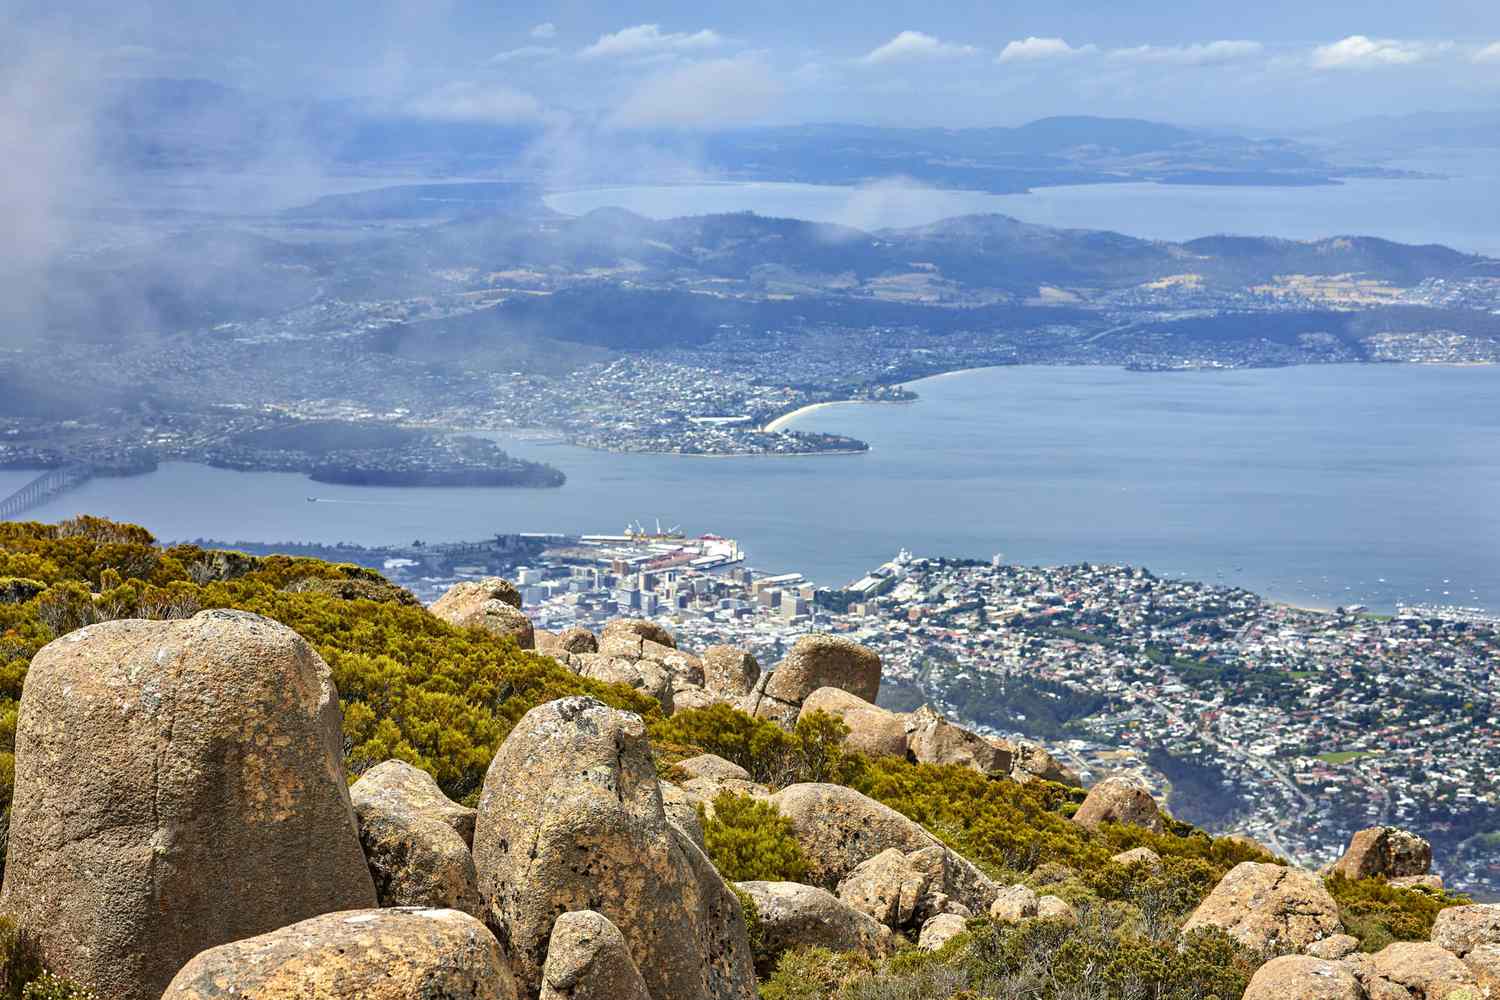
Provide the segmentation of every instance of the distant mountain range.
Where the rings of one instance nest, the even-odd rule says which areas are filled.
[[[1335,164],[1317,145],[1284,138],[1257,138],[1142,120],[1077,116],[1046,118],[1013,128],[884,128],[846,124],[782,126],[689,134],[670,132],[632,134],[628,141],[725,178],[843,184],[900,176],[935,186],[1005,193],[1052,185],[1149,181],[1167,184],[1290,185],[1329,184],[1350,176],[1402,176],[1400,171]],[[125,170],[237,169],[293,154],[352,169],[399,170],[406,175],[526,178],[548,160],[550,138],[542,126],[423,119],[388,103],[355,100],[281,101],[260,98],[206,80],[123,80],[98,115],[99,149],[115,167]],[[587,182],[659,180],[658,166],[631,166],[635,158],[609,155],[614,138],[599,140],[598,156],[580,156]],[[578,132],[588,153],[587,123]]]

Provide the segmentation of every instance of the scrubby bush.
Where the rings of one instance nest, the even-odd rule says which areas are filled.
[[[85,989],[68,980],[44,972],[41,976],[26,985],[21,994],[22,1000],[98,1000],[97,994],[90,990]]]
[[[807,863],[790,823],[771,803],[726,791],[714,797],[711,816],[699,805],[698,812],[703,827],[706,852],[722,875],[730,881],[799,881],[806,875]]]
[[[760,719],[722,703],[702,708],[685,710],[651,724],[650,735],[654,746],[677,748],[680,757],[693,753],[713,753],[745,768],[753,780],[775,787],[808,781],[850,783],[864,770],[863,759],[845,751],[842,744],[849,730],[841,721],[820,711],[813,713],[788,732],[769,720]]]
[[[1340,874],[1326,879],[1327,888],[1338,904],[1340,917],[1348,933],[1358,938],[1362,951],[1378,951],[1394,941],[1428,941],[1437,915],[1442,909],[1471,902],[1468,898],[1459,894],[1421,889],[1408,889],[1391,886],[1384,878],[1348,879]]]

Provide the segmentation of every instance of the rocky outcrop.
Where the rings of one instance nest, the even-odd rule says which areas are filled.
[[[700,796],[663,780],[660,785],[665,813],[669,822],[673,824],[701,849],[705,849],[705,837],[702,824],[698,814],[698,806],[701,801]],[[710,804],[704,807],[706,814],[711,808]]]
[[[1123,776],[1115,776],[1104,779],[1090,789],[1084,801],[1072,818],[1074,822],[1091,830],[1106,822],[1139,826],[1157,833],[1165,830],[1165,822],[1156,803],[1144,786],[1134,779]]]
[[[755,904],[763,945],[768,953],[777,954],[794,947],[816,946],[842,952],[854,951],[873,957],[885,956],[892,948],[891,931],[867,915],[852,908],[824,889],[793,882],[748,881],[736,883],[736,888],[748,895]]]
[[[924,706],[908,716],[906,727],[907,749],[911,758],[919,763],[962,766],[987,774],[1009,774],[1013,760],[1011,754],[1000,749],[976,733],[950,722],[930,706]]]
[[[498,636],[514,638],[521,649],[532,649],[535,645],[535,633],[530,619],[520,610],[522,602],[519,592],[509,582],[497,577],[490,577],[478,582],[466,581],[455,584],[429,608],[433,615],[459,628],[477,628]]]
[[[1335,934],[1330,937],[1314,942],[1305,949],[1307,955],[1317,958],[1329,960],[1338,960],[1353,954],[1359,950],[1359,942],[1357,938],[1347,934]]]
[[[36,653],[27,676],[16,729],[15,784],[2,908],[34,934],[55,971],[115,1000],[154,1000],[181,965],[206,948],[262,933],[323,912],[376,905],[375,890],[363,856],[343,770],[339,701],[328,667],[312,648],[291,630],[258,615],[207,610],[186,621],[107,621],[64,636]]]
[[[944,892],[977,913],[988,910],[997,887],[968,860],[948,850],[918,824],[890,808],[842,785],[809,783],[789,786],[772,796],[770,800],[788,820],[808,862],[808,882],[834,889],[864,861],[892,847],[909,854],[933,847],[939,848],[946,868],[948,885]]]
[[[1042,895],[1037,898],[1037,910],[1036,915],[1038,919],[1060,921],[1070,924],[1077,924],[1078,918],[1072,906],[1060,897],[1053,895]]]
[[[1190,917],[1183,928],[1184,933],[1203,927],[1219,927],[1252,950],[1267,952],[1292,950],[1300,952],[1316,941],[1343,932],[1336,904],[1318,876],[1311,872],[1258,862],[1243,862],[1230,870]]]
[[[844,690],[834,687],[822,687],[814,691],[804,699],[798,716],[799,720],[820,711],[840,720],[849,729],[844,745],[850,750],[873,757],[886,756],[904,757],[907,749],[906,722],[903,716],[872,704]]]
[[[1125,867],[1142,866],[1151,870],[1159,870],[1162,866],[1162,859],[1155,851],[1148,847],[1142,846],[1113,855],[1111,861]]]
[[[753,655],[737,647],[726,645],[713,645],[703,651],[704,688],[718,700],[735,702],[749,695],[755,688],[761,674],[761,668]]]
[[[763,677],[747,700],[750,713],[788,727],[794,724],[806,697],[821,687],[837,687],[873,704],[878,695],[881,671],[880,659],[875,652],[849,639],[825,634],[809,634],[798,639],[785,658]]]
[[[918,938],[918,948],[925,951],[935,951],[943,947],[946,943],[967,930],[967,921],[965,917],[949,913],[942,913],[933,916],[922,925]]]
[[[675,638],[668,629],[649,620],[643,619],[618,619],[608,622],[603,628],[600,635],[601,643],[615,637],[633,636],[643,640],[647,640],[663,646],[675,649],[677,645]]]
[[[994,738],[988,741],[998,749],[1010,755],[1011,761],[1010,774],[1013,779],[1023,783],[1034,780],[1052,781],[1074,787],[1082,787],[1082,782],[1077,774],[1060,763],[1050,752],[1040,745],[1024,741]]]
[[[1429,874],[1432,858],[1431,844],[1420,836],[1395,827],[1382,826],[1361,830],[1354,834],[1344,855],[1330,867],[1330,873],[1353,879],[1384,876],[1389,878],[1423,876]]]
[[[623,935],[605,916],[592,910],[563,913],[553,925],[543,970],[540,1000],[652,1000],[645,983],[634,963]]]
[[[1301,955],[1289,955],[1272,959],[1255,972],[1242,1000],[1367,1000],[1365,992],[1351,969],[1342,963]]]
[[[1000,889],[989,910],[990,918],[997,923],[1004,924],[1018,923],[1038,916],[1038,897],[1032,889],[1022,885],[1014,885],[1009,887]]]
[[[582,626],[574,626],[563,630],[556,636],[556,646],[563,651],[570,653],[586,653],[598,651],[598,641],[592,632]]]
[[[754,994],[753,962],[740,903],[701,851],[667,819],[644,726],[639,716],[610,709],[592,698],[568,698],[535,707],[518,723],[495,756],[483,784],[473,850],[487,922],[508,948],[522,998],[538,997],[551,926],[558,913],[586,909],[603,914],[621,931],[652,996],[683,1000],[749,1000]]]
[[[706,778],[716,780],[733,780],[750,781],[750,774],[741,766],[714,754],[702,754],[679,761],[676,767],[684,772],[691,778]]]
[[[906,854],[896,848],[889,848],[857,866],[838,886],[838,897],[841,901],[886,926],[896,930],[918,929],[936,911],[932,906],[934,891],[934,877],[930,866],[913,863]],[[941,848],[927,848],[937,851]]]
[[[608,683],[618,683],[632,688],[656,700],[661,706],[664,714],[669,715],[674,711],[674,695],[672,675],[659,661],[645,659],[629,659],[602,653],[592,654],[573,654],[569,661],[580,676]]]
[[[516,1000],[514,984],[495,937],[475,918],[451,909],[398,908],[345,911],[322,915],[261,935],[208,949],[190,960],[172,980],[160,1000],[309,1000]]]
[[[1348,962],[1373,1000],[1480,1000],[1477,981],[1469,969],[1456,955],[1431,942],[1395,942],[1372,956],[1358,956]]]
[[[482,916],[475,869],[470,851],[476,812],[446,798],[430,775],[402,761],[389,760],[369,770],[349,789],[359,825],[361,843],[374,880],[380,906],[409,906],[457,909],[477,917]]]
[[[1489,989],[1489,996],[1500,997],[1500,904],[1474,904],[1447,908],[1438,912],[1430,938],[1434,943],[1459,957],[1467,966],[1482,988]]]

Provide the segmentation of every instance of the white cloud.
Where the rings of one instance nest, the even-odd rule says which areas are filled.
[[[522,124],[545,121],[548,116],[538,100],[532,95],[504,86],[471,82],[456,82],[442,87],[407,102],[404,107],[406,112],[418,117],[446,121],[498,124]]]
[[[580,56],[587,58],[643,56],[667,52],[699,51],[716,47],[723,43],[723,37],[709,28],[691,33],[662,32],[658,24],[644,24],[623,29],[617,32],[601,36],[597,41],[580,51]]]
[[[1339,41],[1315,48],[1312,57],[1313,67],[1320,69],[1355,69],[1407,65],[1422,61],[1439,48],[1425,43],[1390,39],[1375,39],[1362,35],[1351,35]]]
[[[551,39],[555,37],[557,33],[556,25],[550,22],[545,22],[534,26],[530,33],[531,37],[538,39]]]
[[[1500,63],[1500,42],[1494,42],[1482,48],[1474,54],[1473,61],[1480,63]]]
[[[645,81],[625,100],[612,117],[612,124],[625,128],[656,127],[691,127],[757,120],[773,107],[786,89],[766,63],[753,56],[709,60],[692,64],[657,75]]]
[[[1005,45],[996,60],[1001,63],[1037,61],[1069,57],[1097,52],[1097,46],[1089,44],[1074,48],[1062,38],[1030,36],[1023,40],[1013,40]]]
[[[492,65],[500,65],[514,62],[540,60],[550,58],[559,54],[559,49],[554,47],[529,45],[501,52],[492,57],[487,61]]]
[[[973,55],[979,50],[973,46],[946,42],[919,31],[906,30],[901,32],[863,57],[862,61],[868,64],[878,64],[901,61],[943,59]]]
[[[1260,42],[1240,40],[1217,40],[1212,42],[1175,46],[1157,46],[1149,45],[1113,50],[1110,54],[1112,58],[1149,63],[1184,65],[1214,65],[1240,61],[1260,55],[1264,48]]]

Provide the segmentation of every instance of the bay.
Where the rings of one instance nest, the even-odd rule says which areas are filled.
[[[1500,176],[1493,154],[1454,153],[1441,157],[1399,162],[1390,166],[1435,175],[1428,179],[1352,179],[1332,186],[1282,187],[1159,184],[1144,182],[1043,187],[1027,193],[998,195],[975,191],[933,189],[897,179],[857,186],[761,182],[612,187],[551,193],[546,200],[554,210],[577,215],[602,207],[621,207],[651,218],[743,211],[852,226],[864,230],[912,227],[966,214],[1001,213],[1026,222],[1057,227],[1110,230],[1142,238],[1182,241],[1218,234],[1269,236],[1302,240],[1344,235],[1369,235],[1411,244],[1438,243],[1469,252],[1500,256],[1500,200],[1493,198]]]
[[[1134,373],[1108,368],[1015,367],[956,373],[912,384],[922,398],[914,404],[843,404],[802,414],[792,426],[852,435],[872,443],[868,454],[793,458],[706,458],[617,454],[507,440],[513,453],[554,463],[570,477],[561,490],[366,488],[323,485],[294,474],[234,472],[175,462],[141,478],[97,479],[26,516],[51,521],[85,511],[144,524],[162,538],[380,544],[471,539],[512,531],[614,532],[635,518],[738,538],[759,569],[802,572],[823,585],[842,585],[906,547],[920,554],[1006,559],[1026,563],[1118,562],[1146,566],[1159,573],[1245,586],[1274,598],[1316,606],[1357,603],[1388,611],[1402,600],[1500,608],[1500,367],[1353,366],[1192,373]]]

